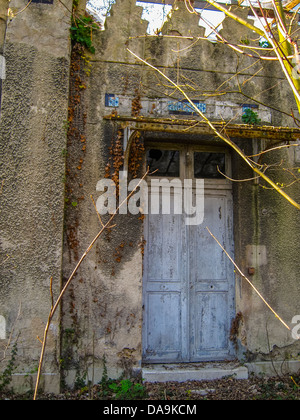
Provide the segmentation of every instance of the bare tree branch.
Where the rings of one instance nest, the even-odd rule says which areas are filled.
[[[81,257],[73,271],[67,281],[60,293],[55,303],[53,305],[52,284],[52,277],[50,283],[51,307],[48,318],[45,328],[42,342],[42,346],[38,368],[37,377],[35,387],[34,395],[33,399],[36,400],[40,379],[44,357],[48,332],[51,322],[59,305],[61,301],[63,296],[77,271],[97,240],[106,229],[111,227],[110,224],[111,222],[117,214],[120,208],[126,203],[149,173],[149,168],[144,175],[126,198],[121,202],[117,208],[110,217],[108,221],[104,224],[101,229],[94,238]]]
[[[253,284],[244,274],[232,258],[218,240],[212,233],[207,226],[206,228],[209,233],[217,243],[222,249],[226,255],[233,264],[236,269],[243,279],[245,279],[255,292],[276,317],[289,331],[291,329],[274,310],[265,299]]]
[[[257,168],[256,164],[252,162],[234,142],[229,138],[220,133],[210,120],[200,111],[196,106],[187,94],[173,81],[161,71],[157,68],[146,61],[127,48],[127,51],[132,54],[135,58],[151,68],[157,72],[179,91],[189,103],[196,113],[201,116],[202,120],[210,127],[217,136],[238,153],[238,154],[247,164],[250,168],[270,185],[274,189],[281,195],[291,204],[300,211],[300,204],[298,203],[287,194],[274,182],[266,175]]]

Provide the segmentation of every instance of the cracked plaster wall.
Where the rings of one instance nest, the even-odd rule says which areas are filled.
[[[70,44],[69,35],[70,15],[57,0],[53,5],[33,3],[8,23],[4,51],[6,63],[6,78],[3,82],[0,127],[0,151],[1,159],[0,168],[1,190],[0,247],[1,263],[0,286],[0,313],[6,320],[5,339],[0,342],[1,352],[13,330],[12,343],[17,339],[18,353],[13,384],[17,387],[32,383],[35,377],[30,374],[37,367],[41,346],[36,336],[43,337],[43,332],[50,308],[50,277],[53,276],[53,294],[57,297],[61,284],[62,242],[64,210],[64,190],[65,158],[62,151],[66,148],[66,133],[64,125],[67,118]],[[42,380],[48,389],[57,392],[60,386],[59,369],[59,317],[56,316],[51,327]],[[9,5],[15,12],[24,8],[27,3],[21,0],[12,0]],[[65,2],[69,8],[72,2],[68,0]],[[0,365],[5,369],[6,360]],[[16,320],[20,308],[20,315]]]
[[[238,82],[248,97],[254,96],[263,103],[288,109],[291,104],[296,113],[296,107],[277,66],[273,64],[255,63],[249,58],[239,56],[227,47],[200,40],[188,49],[193,41],[185,39],[137,38],[145,33],[147,23],[141,19],[142,9],[129,0],[116,2],[106,22],[105,30],[93,38],[97,53],[91,57],[92,69],[84,101],[87,112],[86,131],[87,147],[80,177],[86,199],[79,205],[78,236],[85,239],[80,246],[82,252],[92,235],[100,226],[89,198],[91,194],[97,199],[96,182],[103,178],[109,157],[108,150],[118,127],[115,123],[103,120],[103,116],[114,113],[130,116],[136,89],[140,90],[141,116],[176,118],[168,109],[169,101],[180,96],[151,70],[139,62],[128,52],[127,47],[163,71],[174,80],[186,85],[188,93],[206,103],[206,115],[213,120],[223,119],[241,123],[242,105],[250,100],[238,93]],[[66,370],[66,378],[71,383],[80,364],[87,367],[96,362],[98,379],[102,373],[102,359],[104,354],[110,375],[117,376],[125,369],[137,370],[141,367],[142,327],[142,267],[141,242],[144,228],[138,218],[122,216],[116,220],[117,226],[107,238],[102,238],[78,275],[80,281],[74,288],[71,299],[76,317],[65,314],[65,326],[76,327],[86,342],[93,343],[93,354],[86,352],[82,343],[74,345],[77,363]],[[235,207],[234,213],[236,260],[247,273],[250,262],[256,270],[251,279],[289,323],[298,308],[299,289],[297,285],[299,236],[296,226],[299,220],[299,214],[278,196],[251,182],[233,184]],[[237,277],[236,308],[244,317],[237,331],[238,357],[254,360],[270,359],[270,349],[278,358],[298,354],[297,345],[290,335],[266,309],[250,288]],[[187,36],[200,36],[204,33],[180,2],[171,19],[163,26],[162,33]],[[259,104],[258,113],[264,124],[293,126],[292,118]],[[244,30],[229,20],[224,21],[222,35],[239,43],[244,36],[253,37],[253,33]],[[183,135],[173,136],[156,132],[153,137],[161,140],[190,141],[220,145],[220,141],[212,138]],[[233,178],[248,178],[253,176],[241,161],[233,155]],[[241,148],[252,154],[266,143],[259,139],[236,140]],[[265,251],[267,260],[263,264],[258,260],[247,261],[248,250],[258,250],[261,246]],[[204,97],[202,91],[214,91],[218,85],[230,93],[215,97]],[[119,100],[117,108],[105,106],[105,94],[114,94]],[[287,153],[284,157],[293,165],[293,154]],[[274,84],[281,85],[281,89],[270,89]],[[291,194],[298,195],[295,188]]]
[[[34,5],[9,24],[5,49],[8,74],[4,84],[1,117],[1,179],[5,180],[1,196],[1,256],[8,254],[12,257],[2,269],[1,278],[0,315],[5,317],[7,332],[11,329],[19,301],[23,300],[21,321],[23,369],[33,360],[37,360],[39,345],[34,336],[42,334],[42,327],[47,317],[49,297],[49,277],[54,276],[56,294],[60,286],[60,276],[67,278],[78,259],[65,236],[62,250],[63,226],[76,219],[77,255],[81,255],[99,228],[99,222],[89,196],[97,198],[96,183],[104,177],[112,139],[116,136],[118,128],[115,123],[103,120],[103,116],[111,113],[115,109],[105,106],[105,93],[113,94],[119,97],[117,112],[121,115],[130,115],[137,88],[141,94],[141,115],[173,118],[168,109],[169,99],[179,99],[176,93],[151,70],[133,58],[126,47],[166,72],[174,80],[186,85],[187,92],[194,98],[205,102],[207,114],[212,120],[229,119],[241,124],[241,105],[249,101],[237,91],[242,85],[244,94],[271,106],[297,109],[276,64],[255,63],[249,58],[239,56],[225,46],[200,40],[188,49],[193,41],[185,39],[135,38],[146,33],[147,22],[141,19],[142,8],[136,6],[134,0],[117,0],[102,32],[92,35],[97,54],[90,56],[91,74],[85,78],[86,88],[83,95],[86,145],[80,168],[71,174],[80,188],[82,200],[78,200],[72,215],[64,220],[64,185],[62,181],[65,167],[62,151],[67,149],[65,123],[68,109],[70,48],[69,41],[69,15],[56,0],[54,6]],[[62,315],[62,349],[59,349],[58,323],[54,323],[49,342],[49,370],[58,373],[58,357],[64,370],[64,380],[71,385],[85,371],[98,382],[102,377],[104,355],[110,376],[117,377],[123,372],[132,373],[141,368],[142,326],[142,277],[143,223],[136,216],[116,218],[117,227],[99,240],[80,269],[64,301]],[[266,256],[263,263],[257,258],[253,281],[287,322],[299,311],[298,262],[299,246],[298,213],[274,193],[251,182],[233,184],[234,202],[235,250],[236,260],[245,271],[250,263],[246,258],[263,248]],[[245,351],[253,359],[269,358],[269,350],[283,349],[282,357],[298,351],[291,337],[268,312],[247,285],[237,278],[236,307],[244,316],[238,332],[239,353],[242,358]],[[180,3],[171,20],[164,25],[162,33],[189,36],[201,36],[204,32]],[[265,124],[292,126],[291,118],[265,106],[259,105],[259,116]],[[250,36],[227,19],[223,24],[222,33],[226,38],[240,42],[242,36]],[[253,176],[239,159],[232,156],[233,178],[247,178]],[[192,138],[185,134],[171,139],[177,141],[193,141],[220,145],[220,141],[210,137]],[[257,143],[264,145],[264,141],[259,139],[238,140],[239,145],[250,154],[255,153]],[[212,92],[217,87],[230,92],[219,97],[203,96],[203,91]],[[293,153],[283,155],[293,165]],[[170,135],[154,135],[161,139],[170,140]],[[17,7],[23,4],[21,0],[15,0]]]

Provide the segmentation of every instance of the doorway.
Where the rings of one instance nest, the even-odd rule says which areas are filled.
[[[228,360],[234,358],[234,350],[229,338],[231,322],[235,312],[234,298],[235,288],[233,267],[222,250],[206,229],[207,226],[229,253],[233,256],[232,184],[223,174],[230,176],[230,154],[223,148],[200,147],[181,145],[149,143],[146,150],[147,162],[151,172],[157,170],[148,179],[149,203],[153,198],[152,180],[167,180],[175,186],[185,185],[184,180],[192,180],[192,193],[195,202],[196,184],[197,180],[202,180],[204,217],[200,224],[187,224],[184,212],[177,212],[175,203],[180,190],[173,188],[169,189],[171,200],[170,212],[164,212],[160,201],[160,211],[155,214],[149,212],[145,219],[145,245],[143,287],[143,361],[154,363],[196,362],[218,360]],[[186,195],[181,194],[179,200]]]

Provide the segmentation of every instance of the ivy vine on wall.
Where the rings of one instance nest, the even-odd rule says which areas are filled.
[[[73,0],[73,9],[70,32],[71,34],[71,39],[74,43],[78,43],[89,50],[93,55],[95,52],[95,48],[93,45],[93,31],[100,29],[100,24],[96,23],[93,17],[85,13],[85,15],[77,15],[77,11],[78,5],[79,0]]]

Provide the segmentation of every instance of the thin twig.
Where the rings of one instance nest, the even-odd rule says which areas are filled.
[[[1,262],[0,261],[0,266],[4,264],[6,261],[10,259],[10,256],[7,254],[5,259]]]
[[[300,387],[295,381],[293,377],[291,375],[291,379],[298,389]]]
[[[298,203],[287,194],[274,182],[266,175],[262,172],[251,161],[243,152],[230,138],[225,136],[221,134],[210,120],[197,107],[184,90],[173,81],[160,70],[156,67],[152,65],[137,55],[127,47],[127,51],[132,54],[135,58],[151,68],[157,72],[177,89],[181,93],[198,115],[200,115],[203,120],[213,131],[216,135],[228,145],[235,150],[238,154],[251,168],[255,173],[261,177],[277,191],[281,195],[291,204],[299,210],[300,210],[300,204]]]
[[[293,146],[297,147],[300,145],[298,144],[290,144],[288,145],[284,145],[271,148],[260,152],[260,153],[252,155],[248,155],[248,157],[256,157],[269,152],[280,149],[285,148],[293,147]]]
[[[243,273],[232,258],[218,240],[212,233],[207,226],[206,228],[209,233],[222,249],[229,259],[232,262],[236,269],[238,271],[242,278],[244,278],[253,289],[260,298],[272,312],[279,321],[289,330],[291,329],[274,310],[264,298],[261,294],[253,284]]]
[[[218,172],[223,176],[230,181],[235,182],[247,182],[259,179],[260,178],[259,176],[246,179],[235,179],[231,178],[225,174],[221,171],[220,171],[218,167],[217,168]]]
[[[2,349],[3,354],[1,360],[0,358],[0,362],[1,362],[6,359],[6,353],[10,347],[13,336],[14,330],[17,322],[20,316],[21,312],[21,303],[20,301],[18,312],[12,327],[11,330],[8,340],[8,341],[4,349],[3,351]],[[20,334],[21,333],[19,333],[16,339],[16,343],[18,339],[18,338]]]
[[[52,310],[54,302],[53,295],[52,285],[53,283],[53,278],[51,275],[50,282],[50,288],[51,304],[51,310]]]
[[[32,3],[32,0],[30,0],[24,8],[19,11],[15,14],[14,15],[13,17],[15,17],[26,10],[28,6]]]
[[[276,55],[277,56],[282,69],[289,84],[294,94],[298,107],[299,109],[300,99],[300,94],[294,82],[296,80],[292,78],[287,68],[284,63],[284,60],[288,62],[286,54],[283,52],[281,47],[275,37],[271,37],[268,33],[272,33],[270,26],[266,18],[263,13],[263,10],[259,1],[258,3],[267,26],[268,31],[264,29],[264,36],[272,46]],[[262,23],[260,18],[258,16],[250,1],[249,4],[252,11],[255,17]]]
[[[200,40],[211,42],[207,36],[203,36],[194,37],[190,36],[174,35],[153,35],[145,34],[147,35],[130,36],[129,39],[156,38],[177,39],[184,40],[188,40],[196,42]],[[267,48],[250,45],[242,44],[236,44],[230,43],[223,37],[219,36],[216,40],[217,43],[228,45],[230,47],[240,48],[268,52],[273,52],[275,48]],[[258,55],[246,54],[253,58],[271,61],[278,61],[278,58],[275,56],[264,56]],[[292,59],[295,55],[290,55],[285,58]],[[190,47],[190,46],[178,51],[173,50],[171,51],[178,52]],[[214,29],[212,26],[212,32],[215,32],[216,26]],[[240,53],[245,54],[244,51]],[[203,21],[204,19],[201,17]],[[205,22],[208,23],[208,21]]]
[[[133,189],[123,201],[122,201],[106,223],[103,225],[101,229],[94,238],[86,250],[81,257],[77,264],[63,288],[60,293],[55,303],[52,303],[44,333],[38,369],[34,395],[33,399],[36,400],[37,393],[39,385],[45,351],[48,332],[51,322],[56,311],[61,301],[63,296],[81,264],[87,255],[90,251],[97,240],[101,235],[106,228],[111,228],[110,224],[111,222],[117,214],[119,210],[129,199],[134,193],[139,186],[148,174],[149,172],[149,167],[144,175]],[[52,294],[52,283],[51,281],[50,293]]]
[[[4,183],[6,181],[2,180],[0,190],[0,195],[1,195],[3,191]]]
[[[94,200],[92,195],[90,196],[92,201],[97,215],[100,222],[103,228],[104,225],[102,221],[101,217],[98,211]]]

